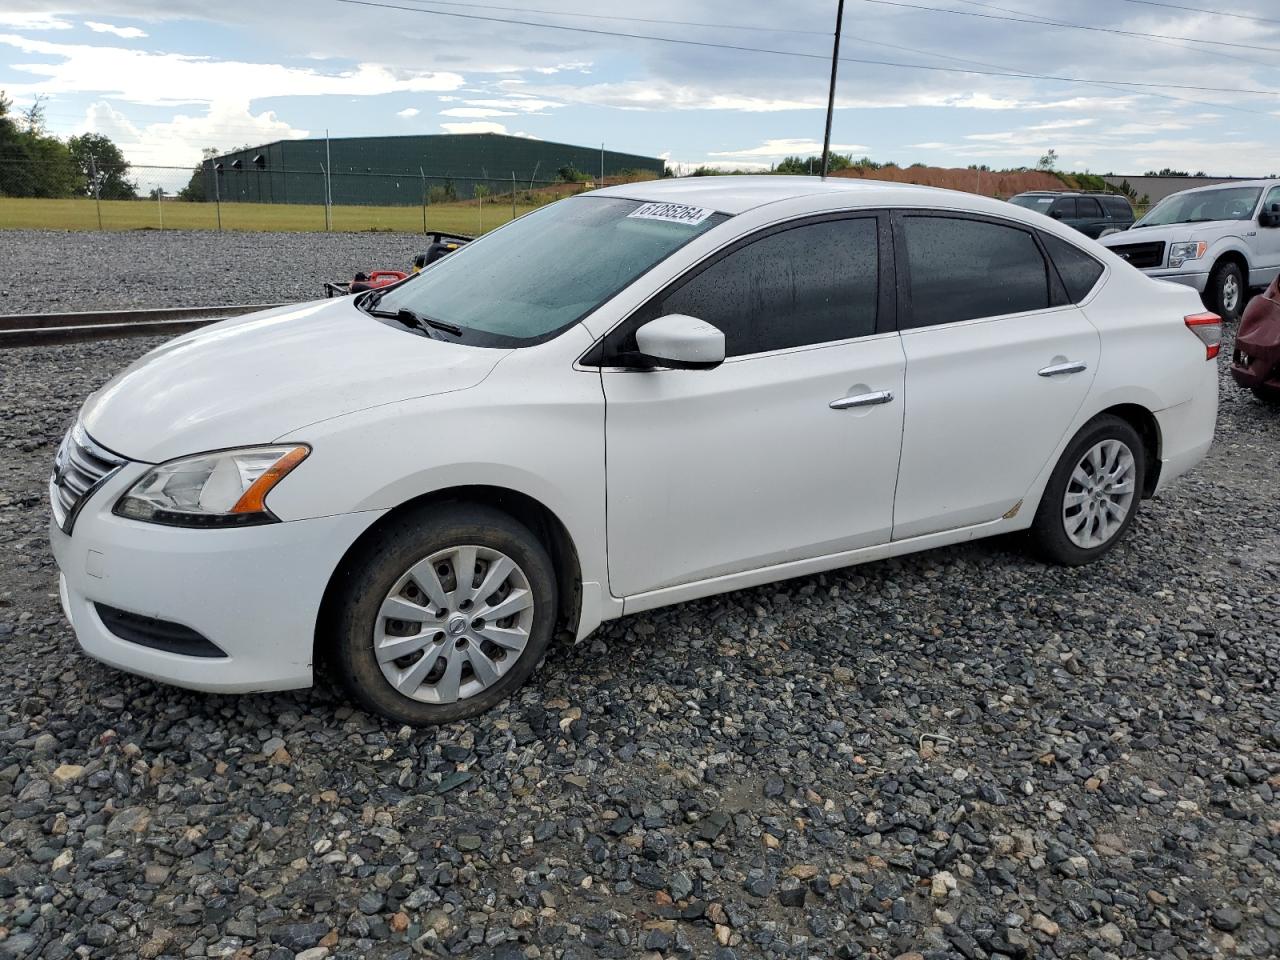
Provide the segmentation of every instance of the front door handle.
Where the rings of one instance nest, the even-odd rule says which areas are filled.
[[[841,410],[850,408],[884,404],[892,401],[894,395],[889,391],[879,391],[843,397],[832,401],[829,405],[832,410]]]
[[[1085,371],[1087,368],[1087,363],[1083,361],[1069,361],[1067,362],[1053,364],[1040,369],[1037,374],[1042,377],[1050,377],[1076,373]]]

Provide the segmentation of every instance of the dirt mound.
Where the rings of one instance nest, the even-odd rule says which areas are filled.
[[[831,176],[915,184],[963,191],[1006,199],[1018,193],[1034,190],[1063,190],[1068,188],[1056,175],[1040,171],[981,171],[957,168],[913,167],[909,168],[883,167],[878,169],[862,168],[851,168],[834,172]]]

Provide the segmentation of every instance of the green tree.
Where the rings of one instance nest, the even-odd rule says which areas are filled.
[[[786,157],[775,166],[774,172],[779,174],[800,175],[817,175],[821,173],[821,155],[806,157],[796,155]],[[829,161],[829,170],[833,172],[849,168],[855,165],[850,155],[843,155],[836,153],[831,153]]]
[[[74,195],[77,174],[66,145],[45,131],[42,99],[38,97],[19,119],[12,116],[12,102],[0,90],[0,195],[24,197],[68,197]]]
[[[94,195],[93,175],[96,170],[98,193],[102,199],[137,199],[137,184],[128,178],[130,165],[117,145],[106,136],[98,133],[87,133],[71,137],[67,146],[82,179],[81,192],[89,197]]]
[[[205,177],[205,164],[220,154],[216,147],[207,147],[202,149],[202,162],[194,168],[192,175],[186,186],[177,193],[177,199],[189,202],[204,202],[209,199],[206,192]]]
[[[1051,172],[1056,170],[1059,158],[1054,148],[1050,148],[1039,160],[1037,164],[1037,169],[1042,171]]]

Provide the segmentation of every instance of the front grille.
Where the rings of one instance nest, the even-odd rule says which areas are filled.
[[[150,648],[187,656],[206,658],[224,658],[228,655],[220,648],[195,630],[177,623],[133,613],[95,602],[95,609],[104,626],[113,634],[123,640]]]
[[[79,510],[97,487],[124,464],[126,460],[94,443],[78,421],[65,436],[55,456],[54,469],[50,481],[50,500],[55,521],[64,532],[70,534]]]
[[[1138,269],[1148,269],[1162,267],[1164,262],[1166,244],[1162,242],[1151,242],[1124,244],[1112,246],[1111,250]]]

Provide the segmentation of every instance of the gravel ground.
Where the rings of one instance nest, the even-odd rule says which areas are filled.
[[[265,233],[190,231],[77,232],[8,230],[0,233],[0,314],[13,313],[302,301],[323,296],[322,281],[350,279],[356,271],[378,268],[408,269],[414,254],[423,250],[423,237],[411,234],[371,233]]]
[[[581,646],[556,648],[519,698],[474,721],[429,731],[398,729],[353,709],[327,690],[234,698],[192,694],[119,673],[81,657],[59,611],[46,535],[45,480],[56,442],[82,396],[151,343],[124,340],[0,354],[0,840],[0,956],[315,958],[446,956],[493,958],[691,957],[1106,958],[1276,957],[1280,952],[1280,710],[1274,697],[1280,652],[1280,416],[1225,381],[1218,441],[1205,464],[1144,510],[1127,543],[1088,569],[1049,568],[1027,558],[1018,540],[987,541],[756,589],[613,622]]]

